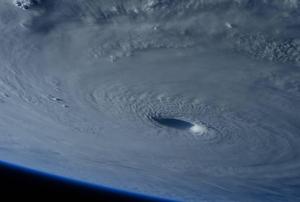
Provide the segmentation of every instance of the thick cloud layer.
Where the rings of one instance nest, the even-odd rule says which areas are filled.
[[[58,174],[118,188],[180,200],[195,201],[297,201],[300,197],[300,138],[300,73],[299,2],[295,0],[267,0],[263,1],[249,0],[119,0],[42,0],[38,1],[22,0],[3,0],[0,4],[0,159]]]

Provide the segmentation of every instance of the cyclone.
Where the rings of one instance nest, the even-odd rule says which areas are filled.
[[[299,0],[267,0],[263,1],[249,0],[117,0],[113,1],[79,0],[2,0],[0,7],[0,159],[32,168],[105,186],[182,201],[300,201],[300,28]]]

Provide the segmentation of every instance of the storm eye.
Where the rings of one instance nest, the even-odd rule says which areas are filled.
[[[191,129],[194,125],[194,124],[183,120],[172,118],[166,118],[156,117],[152,117],[152,121],[153,120],[161,125],[172,128],[184,130]]]

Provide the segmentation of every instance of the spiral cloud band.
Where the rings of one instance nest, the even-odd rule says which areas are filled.
[[[300,201],[300,21],[299,2],[295,0],[117,0],[1,0],[0,8],[0,159],[57,174],[111,187],[184,201]]]

